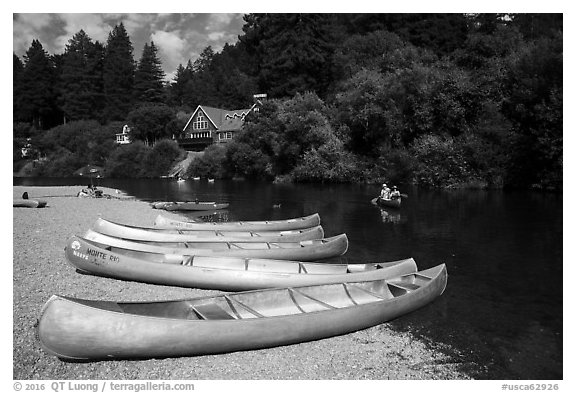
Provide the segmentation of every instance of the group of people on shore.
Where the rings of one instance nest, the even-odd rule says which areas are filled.
[[[103,191],[98,189],[96,188],[98,187],[91,185],[93,184],[89,184],[88,186],[80,191],[77,196],[80,197],[92,197],[99,198],[103,196]]]
[[[382,188],[380,194],[380,198],[388,200],[391,199],[396,199],[401,197],[400,191],[398,190],[396,186],[393,186],[391,190],[386,183],[382,183]]]

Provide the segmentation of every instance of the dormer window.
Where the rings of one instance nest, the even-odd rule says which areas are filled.
[[[203,113],[201,112],[199,112],[193,124],[193,129],[195,130],[199,130],[208,129],[208,123],[205,118]]]

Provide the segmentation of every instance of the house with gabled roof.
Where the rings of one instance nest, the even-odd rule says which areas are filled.
[[[234,138],[234,134],[241,130],[246,116],[253,111],[257,111],[260,101],[258,101],[249,108],[236,110],[227,110],[207,106],[199,105],[190,117],[183,129],[183,138],[178,139],[179,146],[187,150],[202,150],[212,144],[226,143],[230,141]]]

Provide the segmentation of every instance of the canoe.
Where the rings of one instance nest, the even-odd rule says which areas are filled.
[[[44,351],[63,359],[78,360],[121,359],[139,359],[205,355],[266,348],[311,341],[349,333],[384,323],[425,306],[442,294],[447,284],[447,268],[443,264],[433,268],[383,280],[258,290],[170,301],[134,302],[120,302],[80,299],[65,296],[53,295],[42,308],[37,327],[37,336]]]
[[[298,230],[280,231],[220,231],[216,230],[208,231],[201,231],[139,227],[116,223],[98,217],[91,229],[99,233],[128,240],[166,242],[180,242],[204,240],[213,241],[236,241],[256,242],[269,241],[276,242],[287,241],[291,242],[307,240],[320,239],[324,237],[324,229],[320,226]]]
[[[47,201],[32,199],[14,199],[13,202],[13,207],[17,207],[36,208],[42,208],[46,206],[47,205]]]
[[[218,210],[227,208],[230,205],[227,203],[205,202],[196,202],[193,201],[189,202],[156,202],[152,204],[152,207],[156,209],[163,209],[169,211],[199,211]]]
[[[340,256],[346,252],[348,247],[348,237],[344,234],[322,239],[293,242],[246,242],[242,241],[224,242],[205,241],[185,242],[152,242],[130,241],[101,234],[89,229],[83,237],[90,240],[106,245],[133,250],[156,253],[208,256],[227,256],[304,261],[313,261]]]
[[[255,258],[188,256],[173,254],[148,253],[107,246],[75,236],[68,240],[65,250],[67,261],[80,272],[119,279],[164,285],[230,291],[241,291],[268,288],[363,281],[369,279],[384,279],[416,271],[416,264],[413,258],[391,262],[360,264],[331,264]]]
[[[378,205],[383,207],[400,208],[401,204],[401,198],[389,199],[384,199],[380,197],[379,197],[372,199],[372,203],[374,203]]]
[[[246,231],[261,231],[292,230],[308,228],[320,225],[320,216],[316,213],[308,216],[283,220],[267,221],[242,221],[220,222],[204,222],[184,221],[167,217],[162,215],[158,215],[154,222],[154,226],[160,228],[173,228],[191,230],[223,230]]]

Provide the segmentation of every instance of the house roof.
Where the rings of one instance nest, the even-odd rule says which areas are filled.
[[[216,129],[220,131],[233,131],[241,129],[244,117],[253,109],[255,105],[246,109],[230,110],[222,109],[199,105],[190,117],[183,130],[186,130],[200,108],[205,114]]]

